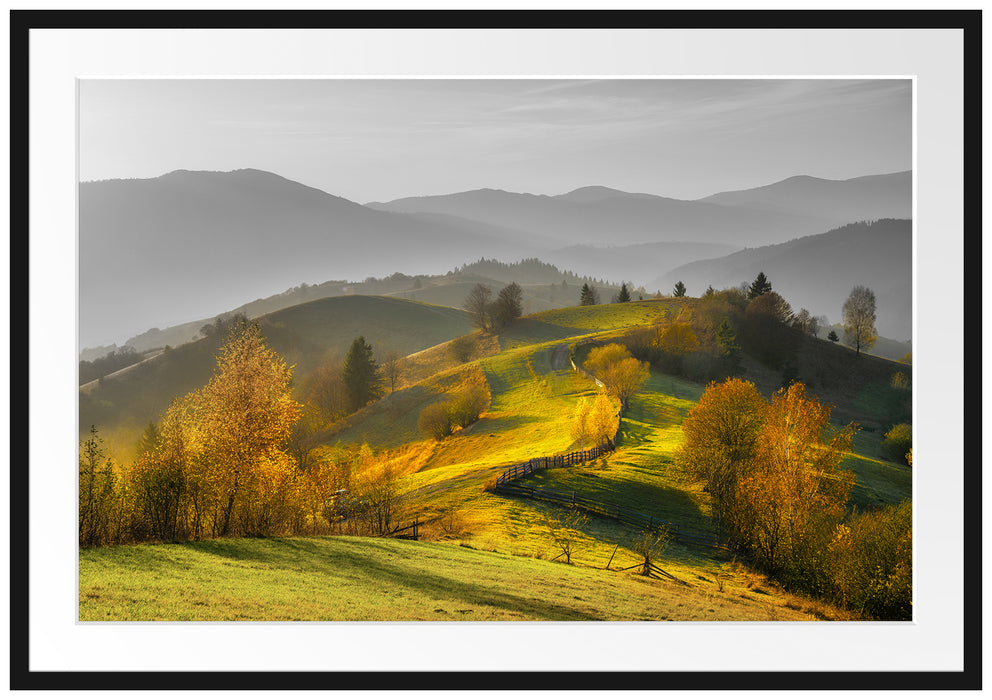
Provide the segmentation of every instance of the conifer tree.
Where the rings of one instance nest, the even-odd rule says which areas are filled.
[[[342,372],[348,397],[349,409],[354,412],[383,395],[383,388],[371,346],[365,340],[363,336],[358,336],[353,342],[346,357]]]
[[[754,299],[767,292],[772,291],[772,286],[763,272],[759,272],[756,278],[748,290],[748,299]]]

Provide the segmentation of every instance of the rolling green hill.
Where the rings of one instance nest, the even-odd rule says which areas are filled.
[[[362,334],[378,354],[391,350],[403,355],[420,351],[466,333],[472,328],[467,313],[458,309],[387,297],[346,296],[322,299],[281,310],[261,317],[258,321],[269,345],[295,368],[294,376],[299,378],[332,357],[343,358],[354,338]],[[152,359],[101,381],[89,384],[80,389],[79,426],[83,433],[93,424],[103,433],[112,451],[122,459],[128,458],[140,433],[149,422],[157,420],[172,398],[183,395],[204,385],[213,374],[214,356],[223,338],[209,337],[171,349]]]

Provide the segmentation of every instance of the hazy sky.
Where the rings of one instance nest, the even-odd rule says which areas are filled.
[[[539,194],[558,194],[590,184],[693,200],[720,191],[759,186],[800,174],[837,179],[907,170],[912,168],[912,88],[908,80],[84,80],[79,87],[80,180],[157,176],[177,169],[202,170],[264,169],[357,202],[382,201],[408,196],[449,193],[486,187]]]

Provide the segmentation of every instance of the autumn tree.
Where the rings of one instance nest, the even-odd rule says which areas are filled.
[[[686,287],[683,281],[679,280],[675,285],[673,291],[673,296],[677,298],[685,297],[686,293]],[[712,290],[712,286],[708,289]]]
[[[693,478],[703,483],[713,501],[715,514],[723,532],[729,537],[732,544],[745,549],[750,543],[748,537],[749,505],[743,497],[741,483],[751,475],[758,450],[758,439],[767,418],[765,401],[753,383],[734,378],[720,383],[712,383],[707,387],[699,401],[689,412],[682,426],[684,441],[677,458],[679,465]]]
[[[301,407],[291,396],[292,369],[272,350],[266,346],[257,323],[243,323],[231,330],[218,356],[215,374],[195,398],[200,407],[199,430],[203,442],[209,480],[221,495],[222,511],[217,535],[228,535],[235,513],[240,512],[240,525],[243,534],[268,534],[280,524],[282,513],[278,512],[279,491],[285,487],[294,470],[293,459],[284,449],[293,425],[299,417]]]
[[[470,291],[464,302],[463,307],[470,315],[474,325],[481,330],[487,331],[493,328],[494,322],[494,310],[492,289],[478,282]]]
[[[346,390],[348,401],[348,407],[351,412],[356,411],[383,395],[383,389],[377,366],[371,346],[366,342],[363,336],[355,338],[346,356],[342,370],[342,375]]]
[[[587,441],[589,441],[591,433],[590,422],[590,407],[587,399],[583,398],[576,404],[570,426],[570,434],[574,441],[579,444],[580,449],[585,449]]]
[[[688,473],[703,482],[710,493],[721,528],[733,547],[749,554],[766,569],[809,591],[821,590],[830,574],[823,565],[832,534],[842,519],[854,476],[839,470],[840,461],[850,447],[854,426],[836,430],[830,427],[830,409],[806,394],[805,387],[798,382],[778,393],[767,403],[750,382],[732,379],[720,384],[711,384],[683,424],[684,443],[677,458]]]
[[[401,358],[399,353],[394,350],[389,350],[384,353],[380,367],[384,380],[389,383],[391,393],[395,392],[396,386],[399,380],[401,374],[400,365]]]
[[[816,578],[825,574],[814,560],[824,555],[830,534],[843,517],[853,478],[852,473],[839,471],[840,460],[850,450],[854,429],[853,424],[837,431],[830,427],[830,408],[807,394],[803,384],[795,383],[774,395],[769,403],[763,428],[758,437],[757,454],[752,474],[740,484],[743,494],[749,502],[752,521],[749,539],[760,562],[770,571],[785,573],[808,590],[824,586]]]
[[[751,300],[755,299],[768,292],[772,292],[772,285],[763,272],[759,272],[754,281],[748,289],[747,294],[748,299]]]
[[[358,503],[357,514],[363,522],[368,533],[381,536],[388,534],[394,525],[398,496],[395,468],[384,455],[376,456],[367,443],[362,445],[353,459],[353,468],[351,480],[352,492]]]
[[[659,348],[665,352],[680,356],[699,350],[700,343],[696,334],[691,325],[681,322],[674,322],[660,333],[658,341]]]
[[[616,398],[624,409],[628,406],[630,398],[650,376],[648,364],[632,357],[628,349],[622,345],[616,343],[591,349],[584,365],[604,386],[609,394]]]
[[[343,378],[343,362],[339,359],[332,359],[315,369],[302,381],[300,391],[304,401],[319,409],[325,422],[337,420],[349,412],[349,404],[348,393]]]
[[[854,287],[843,306],[843,323],[845,343],[855,348],[858,355],[862,349],[869,350],[877,340],[878,334],[875,327],[876,321],[876,302],[874,292],[868,287],[859,285]]]
[[[816,337],[820,326],[819,320],[810,313],[807,309],[803,308],[799,313],[795,315],[792,321],[793,326],[802,332]]]
[[[775,292],[769,291],[751,299],[747,306],[746,315],[750,318],[767,317],[784,324],[790,324],[793,320],[792,306],[780,295]]]
[[[618,429],[619,413],[616,407],[605,392],[598,392],[589,412],[587,424],[590,440],[593,445],[605,445],[612,448],[614,444],[614,438]]]

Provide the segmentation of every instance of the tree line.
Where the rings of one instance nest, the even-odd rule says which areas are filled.
[[[229,536],[248,536],[320,532],[346,518],[353,524],[362,523],[371,534],[383,534],[391,523],[395,501],[395,471],[387,455],[375,456],[367,446],[349,453],[325,447],[310,439],[319,421],[308,423],[306,407],[292,397],[292,368],[267,347],[257,324],[244,321],[232,325],[217,357],[214,375],[202,388],[172,401],[158,424],[150,423],[140,441],[138,459],[131,465],[118,465],[108,458],[95,428],[80,446],[79,475],[79,540],[81,546],[146,541],[177,541]],[[353,408],[378,396],[382,389],[368,343],[357,337],[345,362],[344,382]]]

